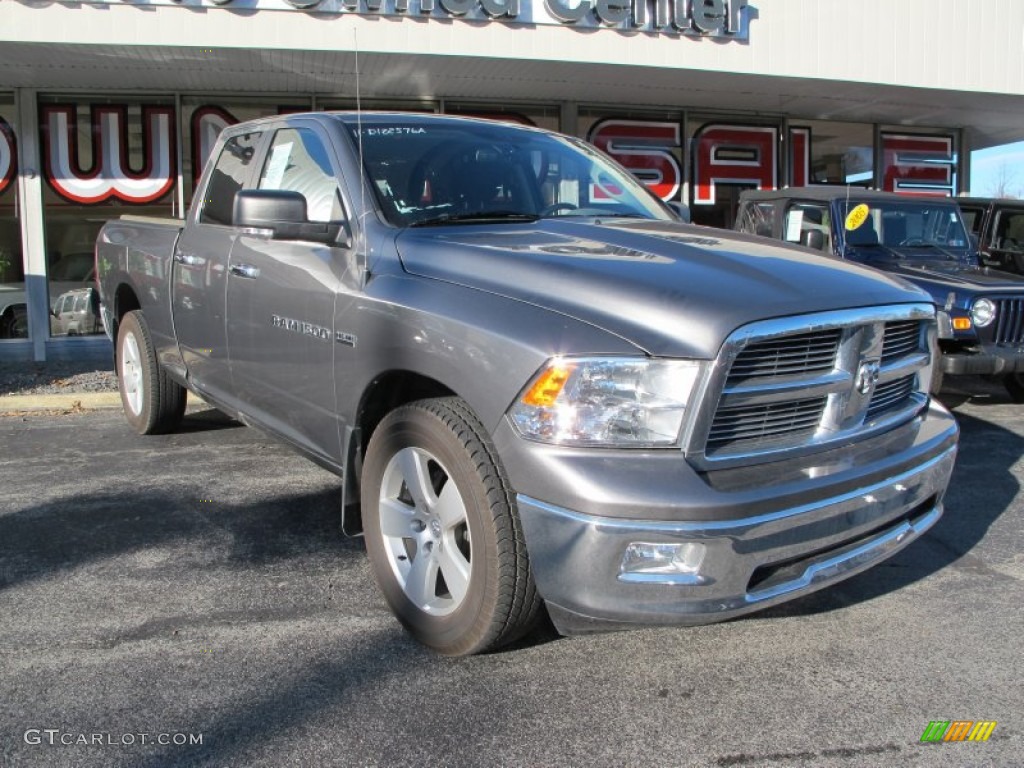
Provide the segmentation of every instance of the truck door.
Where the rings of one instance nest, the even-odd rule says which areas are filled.
[[[262,132],[251,132],[232,137],[225,144],[202,190],[203,198],[192,206],[192,214],[177,244],[172,260],[171,295],[173,321],[181,355],[194,386],[229,405],[235,405],[227,349],[225,317],[225,303],[229,255],[238,233],[231,223],[235,193],[247,185]]]
[[[297,240],[274,239],[242,230],[231,254],[227,286],[228,342],[234,383],[251,414],[304,449],[332,461],[340,461],[341,448],[334,387],[335,341],[335,314],[352,294],[341,291],[342,278],[354,263],[354,253],[343,247]],[[297,191],[306,198],[308,221],[327,222],[344,220],[336,167],[327,138],[311,127],[285,127],[275,131],[258,178],[258,188]]]

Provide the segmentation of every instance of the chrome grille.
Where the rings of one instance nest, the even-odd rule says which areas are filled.
[[[901,407],[913,392],[915,375],[911,374],[898,379],[879,384],[875,389],[868,406],[866,413],[866,420],[870,420],[889,409]]]
[[[812,434],[819,427],[826,402],[825,396],[775,404],[761,404],[720,408],[717,413],[707,441],[709,451],[727,448],[738,443],[748,449]]]
[[[897,358],[915,351],[920,347],[921,325],[919,320],[888,322],[885,326],[881,359],[883,364]]]
[[[772,460],[800,450],[806,451],[855,439],[861,434],[875,433],[910,418],[928,403],[927,382],[921,374],[929,362],[930,327],[934,328],[934,308],[921,304],[829,312],[754,323],[738,330],[724,343],[706,389],[712,407],[696,411],[684,445],[690,460],[709,469]]]
[[[732,385],[752,378],[832,371],[840,337],[840,329],[833,329],[825,332],[796,334],[749,344],[734,362],[730,370],[727,385]]]
[[[1019,344],[1024,343],[1024,299],[1002,299],[995,300],[996,308],[996,322],[993,341],[998,344]]]

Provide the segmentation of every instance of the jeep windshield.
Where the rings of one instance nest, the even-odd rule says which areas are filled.
[[[838,204],[840,215],[838,221],[847,249],[856,251],[866,258],[960,260],[970,257],[970,242],[959,209],[948,200],[930,200],[922,197],[904,200],[859,200],[855,198]]]
[[[365,116],[360,123],[349,117],[345,122],[357,144],[361,143],[363,162],[384,215],[391,224],[399,227],[533,222],[541,218],[595,217],[676,220],[671,211],[625,170],[584,142],[549,132],[482,120],[434,118],[409,119],[397,114],[385,120],[380,116]]]

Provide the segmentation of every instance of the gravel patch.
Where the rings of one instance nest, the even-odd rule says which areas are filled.
[[[117,391],[117,380],[114,371],[108,368],[108,364],[94,361],[56,361],[43,363],[23,362],[0,362],[0,395],[38,395]]]

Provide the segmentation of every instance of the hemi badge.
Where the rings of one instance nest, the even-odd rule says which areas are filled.
[[[355,347],[357,342],[357,338],[354,334],[338,331],[335,334],[335,341],[350,347]]]

